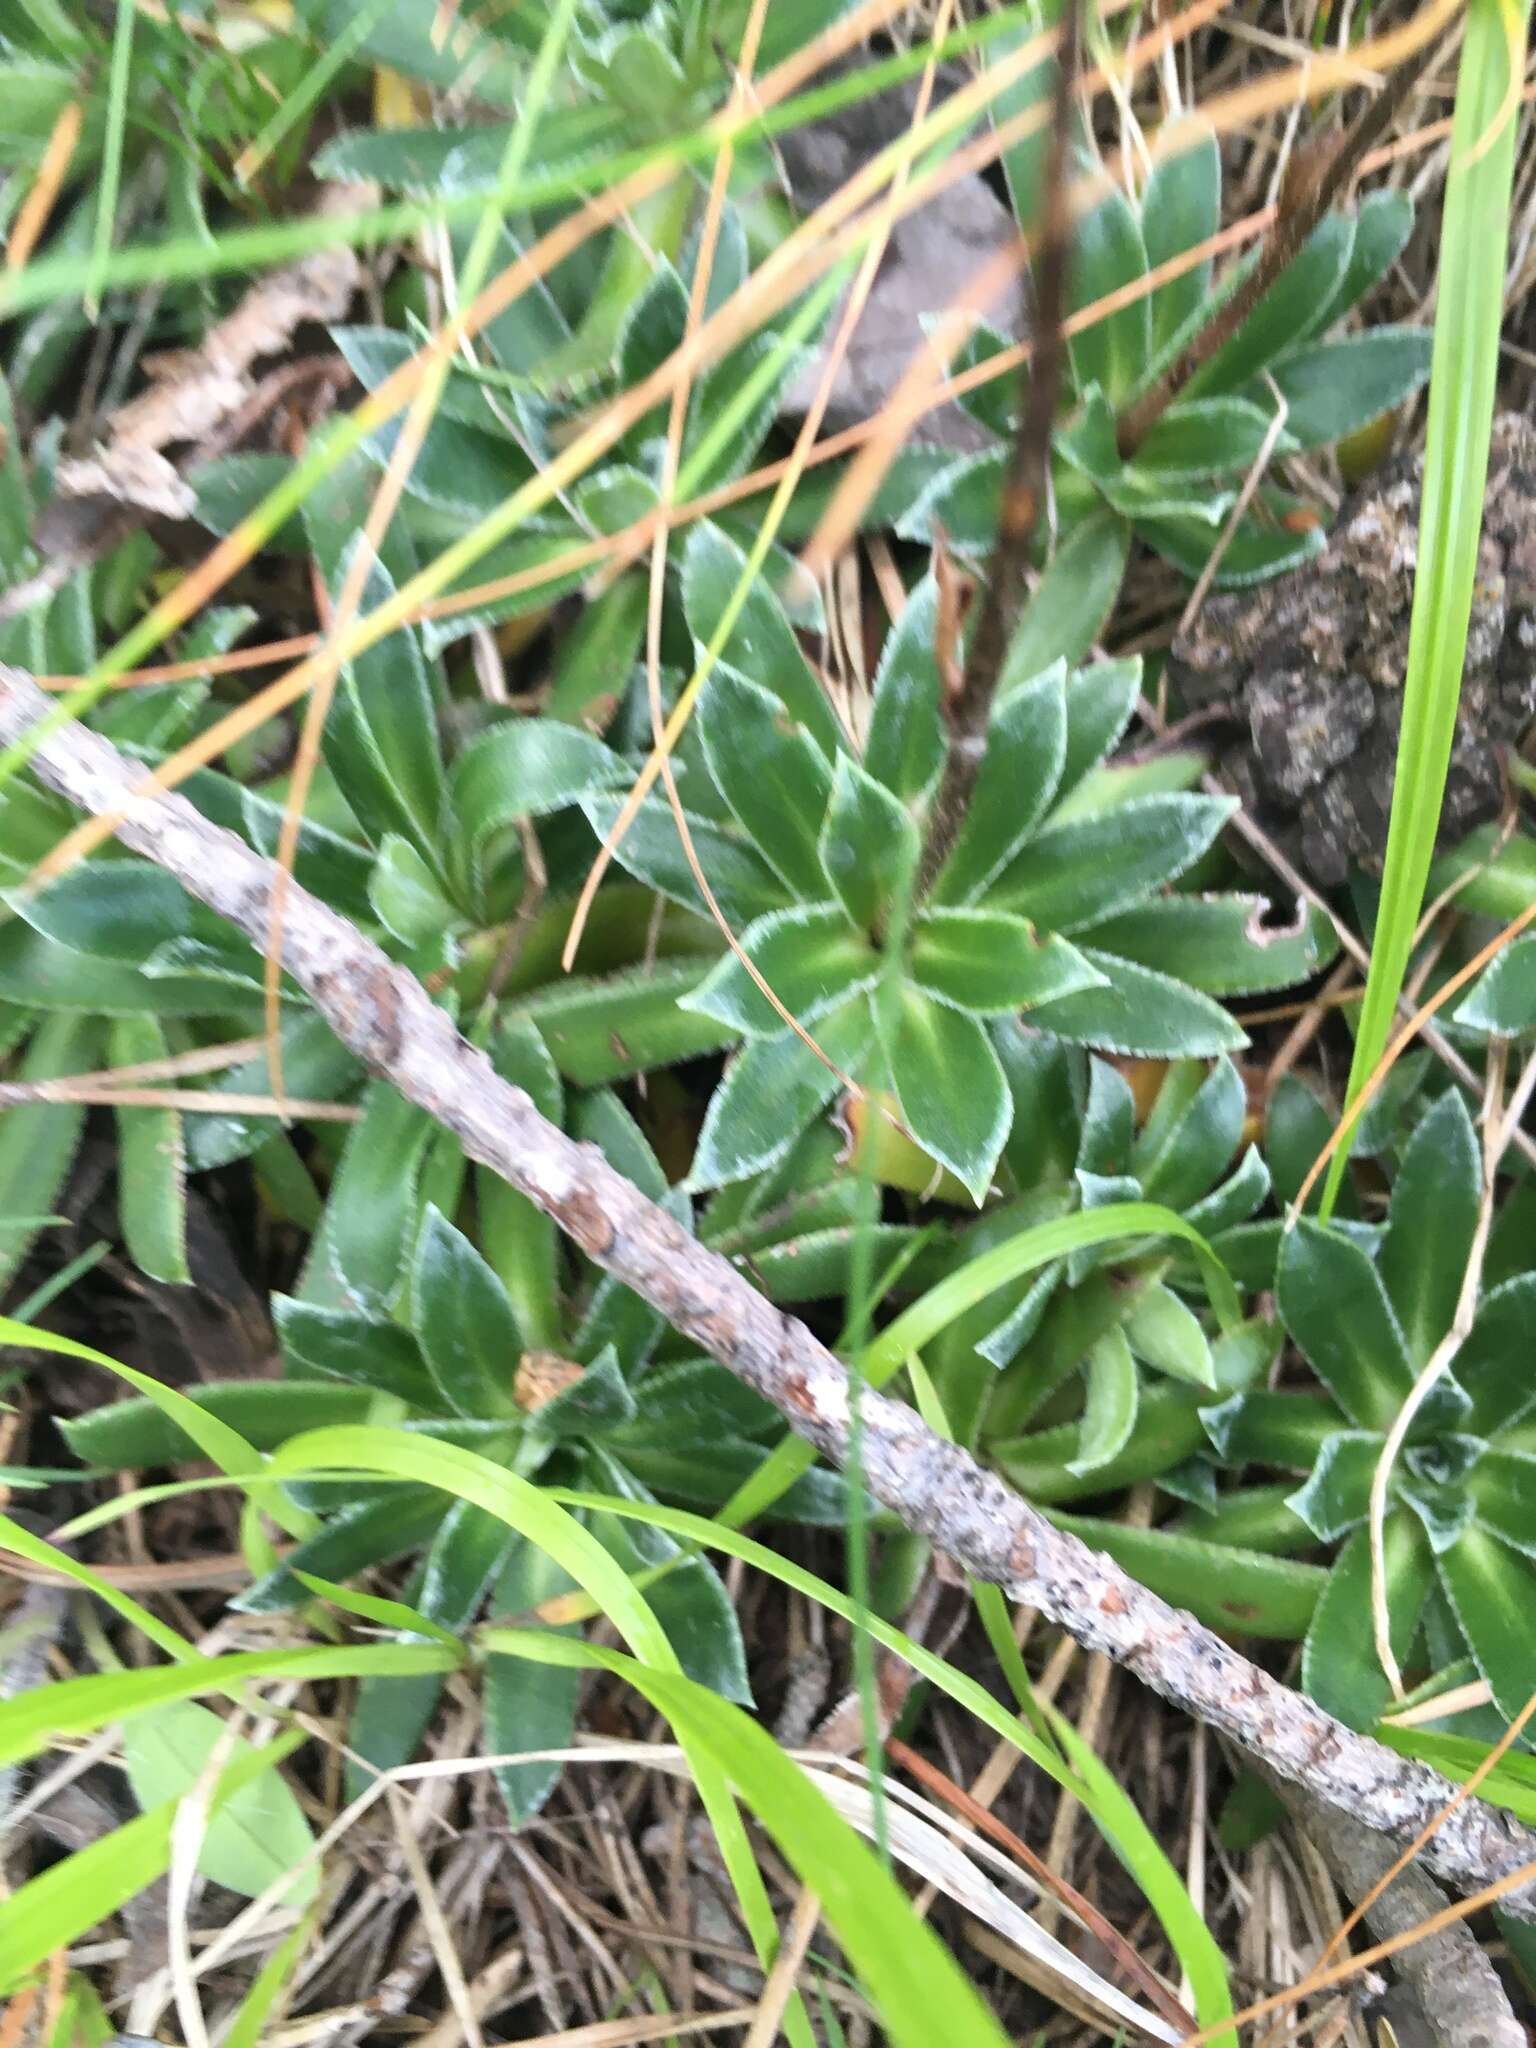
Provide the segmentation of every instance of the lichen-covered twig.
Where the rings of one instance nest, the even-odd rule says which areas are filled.
[[[492,1168],[555,1220],[580,1247],[767,1400],[816,1448],[840,1463],[849,1452],[850,1384],[843,1364],[803,1325],[773,1305],[728,1260],[706,1248],[609,1165],[596,1146],[575,1143],[539,1113],[526,1093],[501,1079],[414,977],[341,916],[296,885],[291,891],[283,945],[284,966],[337,1036],[373,1070],[455,1135],[469,1157]],[[1031,1606],[1324,1802],[1401,1842],[1434,1820],[1451,1793],[1444,1779],[1339,1724],[1042,1515],[901,1403],[866,1389],[859,1396],[862,1477],[879,1500],[973,1575]],[[114,820],[118,836],[261,946],[269,927],[274,865],[177,795],[143,795],[143,767],[79,724],[66,724],[38,744],[31,760],[37,776],[82,810]],[[1470,1891],[1530,1866],[1531,1878],[1505,1898],[1506,1909],[1536,1920],[1536,1834],[1474,1797],[1449,1816],[1424,1850],[1425,1861],[1453,1886]],[[0,747],[18,740],[50,712],[49,701],[27,676],[0,666]]]

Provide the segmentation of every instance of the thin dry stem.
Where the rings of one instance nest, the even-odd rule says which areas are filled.
[[[1051,138],[1044,178],[1034,271],[1033,358],[1003,486],[997,538],[957,693],[942,700],[947,752],[918,867],[916,897],[926,894],[957,838],[979,778],[994,701],[1026,594],[1028,565],[1047,492],[1053,429],[1066,352],[1065,324],[1071,229],[1067,166],[1081,37],[1078,0],[1067,0],[1056,55]]]

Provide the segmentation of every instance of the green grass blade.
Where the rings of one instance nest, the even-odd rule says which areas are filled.
[[[85,292],[87,309],[96,311],[110,255],[120,190],[136,0],[118,0],[108,76],[105,131],[87,286]]]
[[[593,1535],[545,1490],[465,1449],[420,1438],[407,1439],[388,1429],[361,1425],[313,1430],[293,1439],[272,1456],[270,1470],[290,1475],[342,1468],[436,1486],[485,1510],[537,1546],[589,1594],[648,1668],[670,1674],[681,1672],[673,1646],[634,1581]],[[769,1898],[744,1828],[725,1780],[704,1755],[690,1758],[699,1791],[757,1951],[767,1967],[777,1946],[777,1930]],[[794,2042],[810,2048],[811,2036],[803,2009],[793,2005],[784,2018]]]
[[[905,2048],[930,2048],[941,2014],[943,2039],[954,2048],[1000,2048],[1007,2038],[939,1938],[913,1914],[907,1895],[801,1769],[745,1712],[678,1673],[658,1672],[619,1654],[567,1638],[519,1630],[494,1630],[482,1638],[486,1649],[548,1662],[606,1669],[625,1679],[668,1719],[682,1743],[709,1756],[752,1808],[804,1883],[822,1900],[827,1921],[880,2009],[887,2038]]]
[[[979,1682],[875,1614],[866,1613],[851,1596],[754,1539],[689,1511],[554,1488],[550,1496],[572,1507],[589,1507],[664,1530],[685,1543],[724,1552],[821,1606],[902,1659],[918,1675],[1075,1795],[1103,1832],[1157,1914],[1196,1992],[1202,2024],[1215,2024],[1233,2009],[1222,1956],[1176,1869],[1137,1810],[1090,1747],[1073,1730],[1063,1735],[1055,1715],[1050,1717],[1051,1740],[1045,1741],[1000,1703]],[[999,1588],[983,1589],[1003,1600]]]
[[[1030,1227],[949,1275],[903,1312],[863,1353],[859,1364],[867,1384],[879,1388],[913,1355],[957,1318],[1001,1286],[1068,1253],[1123,1237],[1176,1236],[1189,1243],[1196,1254],[1213,1308],[1225,1329],[1240,1321],[1240,1305],[1229,1274],[1207,1242],[1182,1216],[1157,1203],[1114,1204]],[[816,1452],[798,1438],[786,1437],[719,1513],[724,1525],[736,1528],[764,1513],[815,1460]]]
[[[307,1680],[373,1675],[417,1675],[454,1669],[463,1661],[459,1648],[428,1644],[375,1643],[358,1645],[324,1645],[230,1653],[215,1657],[197,1657],[170,1664],[97,1673],[71,1679],[0,1702],[0,1765],[26,1759],[62,1736],[82,1736],[167,1702],[227,1692],[247,1679],[280,1677]]]
[[[1450,162],[1445,193],[1417,558],[1403,709],[1380,904],[1345,1104],[1357,1098],[1385,1049],[1408,965],[1434,849],[1456,719],[1477,560],[1500,340],[1505,259],[1518,106],[1508,87],[1520,75],[1524,44],[1521,20],[1510,0],[1470,0],[1459,69]],[[1325,1186],[1321,1213],[1330,1214],[1350,1151],[1347,1139],[1333,1156]]]
[[[167,1800],[31,1879],[9,1898],[0,1921],[0,1993],[13,1993],[35,1967],[102,1922],[165,1872],[170,1860],[172,1831],[180,1801]],[[277,1765],[310,1738],[304,1731],[293,1731],[264,1748],[239,1758],[220,1775],[211,1800],[214,1812],[236,1792]]]
[[[175,1660],[183,1662],[195,1660],[198,1654],[191,1643],[150,1611],[100,1577],[89,1566],[13,1521],[10,1517],[0,1514],[0,1554],[5,1552],[64,1575],[99,1598],[133,1628]]]
[[[0,1317],[0,1347],[11,1345],[54,1352],[103,1368],[132,1385],[165,1413],[220,1470],[248,1486],[263,1509],[291,1535],[300,1539],[313,1532],[313,1520],[286,1501],[274,1487],[260,1485],[267,1464],[263,1457],[238,1431],[183,1394],[93,1348],[60,1335]]]

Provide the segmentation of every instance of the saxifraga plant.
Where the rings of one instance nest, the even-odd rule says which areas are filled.
[[[267,1451],[314,1425],[369,1419],[467,1446],[540,1483],[644,1502],[657,1496],[706,1511],[718,1509],[759,1464],[779,1430],[773,1410],[712,1360],[670,1349],[661,1315],[562,1245],[552,1222],[490,1172],[478,1171],[473,1192],[479,1250],[432,1199],[406,1163],[421,1154],[426,1118],[379,1090],[331,1197],[298,1295],[274,1303],[285,1379],[205,1385],[195,1399]],[[536,1547],[481,1510],[425,1486],[375,1481],[292,1487],[314,1531],[235,1603],[249,1612],[289,1607],[307,1597],[301,1574],[341,1582],[381,1564],[414,1559],[406,1597],[436,1627],[463,1634],[483,1613],[526,1614],[570,1593],[572,1584]],[[734,1610],[712,1566],[659,1531],[599,1511],[580,1515],[625,1570],[644,1575],[647,1598],[692,1675],[730,1697],[748,1699],[745,1660]],[[570,1101],[535,1029],[515,1020],[492,1034],[496,1067],[689,1225],[689,1198],[669,1187],[637,1126],[609,1091]],[[572,1739],[577,1677],[497,1657],[484,1670],[487,1743],[491,1749],[560,1747]],[[73,1450],[95,1466],[117,1469],[179,1463],[197,1453],[175,1424],[147,1399],[101,1407],[66,1428]],[[441,1679],[382,1677],[363,1684],[349,1730],[349,1746],[378,1769],[409,1758],[436,1705]],[[840,1527],[847,1512],[847,1484],[834,1473],[806,1473],[774,1510],[785,1519]],[[499,1773],[512,1817],[526,1819],[550,1792],[559,1767],[527,1763]],[[375,1200],[390,1177],[412,1190],[403,1201]],[[439,1170],[435,1191],[451,1209],[459,1205]]]
[[[1138,662],[1004,673],[979,780],[958,838],[921,902],[910,900],[943,756],[936,586],[929,580],[913,594],[887,641],[862,731],[846,731],[801,652],[782,609],[760,581],[748,595],[705,690],[681,782],[689,835],[715,898],[761,977],[817,1045],[798,1037],[733,954],[681,999],[683,1010],[710,1018],[742,1045],[710,1101],[691,1178],[697,1188],[725,1184],[771,1166],[848,1079],[893,1110],[912,1139],[981,1204],[993,1184],[1014,1111],[995,1041],[998,1020],[1024,1015],[1058,1039],[1155,1057],[1211,1057],[1246,1042],[1214,995],[1276,986],[1311,971],[1328,945],[1313,929],[1293,938],[1257,929],[1253,898],[1177,892],[1172,885],[1204,855],[1233,809],[1229,800],[1182,792],[1141,795],[1100,766],[1127,726],[1140,688]],[[650,798],[619,846],[619,858],[636,878],[690,909],[706,908],[667,805]],[[706,525],[690,538],[682,579],[688,624],[700,648],[716,633],[743,560],[726,537]],[[619,799],[598,793],[582,800],[595,829],[606,834],[618,815]]]

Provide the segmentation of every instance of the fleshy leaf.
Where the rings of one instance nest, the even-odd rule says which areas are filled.
[[[470,743],[455,763],[450,782],[451,802],[459,825],[471,845],[477,848],[492,834],[526,818],[540,817],[627,782],[630,772],[623,761],[593,735],[555,720],[517,718],[496,726]]]
[[[1203,121],[1192,118],[1162,132],[1158,152],[1142,195],[1140,214],[1148,268],[1153,269],[1210,239],[1220,226],[1222,176],[1219,149],[1214,135]],[[1151,296],[1152,348],[1160,351],[1204,302],[1210,289],[1211,261],[1207,259],[1161,284]]]
[[[1079,1475],[1093,1472],[1114,1457],[1124,1446],[1135,1427],[1138,1404],[1139,1380],[1135,1361],[1123,1330],[1117,1326],[1091,1347],[1085,1363],[1085,1410],[1080,1426],[1078,1452],[1070,1462],[1067,1470]]]
[[[438,1394],[415,1338],[397,1322],[319,1306],[277,1294],[272,1299],[273,1317],[284,1358],[302,1376],[321,1374],[403,1400],[414,1410],[428,1414],[441,1409]]]
[[[979,897],[1035,829],[1055,797],[1064,758],[1066,736],[1065,663],[1059,662],[1008,696],[994,709],[976,785],[953,847],[936,880],[932,899],[938,904],[965,904]]]
[[[1466,1425],[1474,1433],[1495,1438],[1527,1417],[1536,1401],[1536,1377],[1531,1370],[1531,1332],[1536,1329],[1536,1272],[1527,1272],[1505,1282],[1482,1296],[1472,1330],[1455,1358],[1456,1378],[1472,1401]]]
[[[1524,1709],[1536,1686],[1536,1577],[1526,1560],[1483,1528],[1473,1526],[1438,1561],[1439,1577],[1480,1671],[1488,1681],[1501,1714],[1511,1720]]]
[[[1328,1712],[1355,1729],[1368,1729],[1392,1699],[1390,1684],[1375,1652],[1370,1593],[1371,1566],[1368,1531],[1360,1529],[1349,1539],[1332,1568],[1303,1648],[1302,1675],[1305,1690]],[[1384,1535],[1390,1635],[1395,1656],[1401,1665],[1407,1658],[1432,1581],[1433,1567],[1428,1545],[1415,1516],[1399,1509],[1387,1516]]]
[[[1078,990],[1103,984],[1104,978],[1069,942],[1054,935],[1040,936],[1026,919],[986,909],[942,908],[920,913],[915,923],[910,956],[910,977],[920,988],[959,1009],[979,1015],[1002,1015],[1032,1008]]]
[[[1140,1294],[1122,1326],[1133,1353],[1149,1366],[1172,1377],[1214,1390],[1216,1383],[1210,1345],[1196,1317],[1170,1289],[1157,1283]]]
[[[1247,1039],[1225,1009],[1206,996],[1165,975],[1085,946],[1079,950],[1106,978],[1105,985],[1060,999],[1041,1012],[1038,1023],[1058,1036],[1074,1042],[1141,1057],[1209,1057],[1245,1046]]]
[[[1169,894],[1152,898],[1094,926],[1087,936],[1095,946],[1171,975],[1212,995],[1241,995],[1292,986],[1328,966],[1340,949],[1335,926],[1325,914],[1304,906],[1299,931],[1294,917],[1278,928],[1266,922],[1267,900],[1258,896]]]
[[[1223,1058],[1201,1079],[1192,1096],[1170,1103],[1168,1116],[1159,1116],[1166,1095],[1172,1094],[1166,1081],[1136,1143],[1133,1162],[1145,1196],[1181,1212],[1207,1192],[1235,1154],[1248,1108],[1245,1087],[1232,1061]]]
[[[786,1031],[777,1038],[751,1041],[731,1060],[710,1098],[688,1184],[695,1189],[717,1187],[769,1168],[787,1152],[806,1126],[842,1085],[837,1075],[796,1036]],[[813,1036],[829,1058],[846,1072],[858,1066],[874,1035],[867,999],[861,997],[817,1023]]]
[[[1301,448],[1316,448],[1341,440],[1405,402],[1428,378],[1432,333],[1429,328],[1382,326],[1335,341],[1315,344],[1287,353],[1269,372],[1287,405],[1284,433]]]
[[[820,857],[826,877],[853,922],[864,932],[875,932],[909,886],[920,850],[917,828],[910,814],[881,783],[845,755],[839,757],[820,843]]]
[[[722,664],[713,672],[700,702],[699,721],[710,774],[742,828],[787,885],[802,901],[816,901],[825,891],[817,845],[831,790],[831,777],[825,754],[805,730],[794,723],[781,701]]]
[[[1338,1230],[1303,1219],[1285,1237],[1278,1262],[1278,1303],[1287,1327],[1317,1373],[1358,1428],[1388,1430],[1412,1385],[1413,1375],[1403,1333],[1376,1266],[1368,1256]]]
[[[831,1007],[872,985],[881,960],[864,933],[851,927],[841,907],[833,904],[813,904],[776,912],[755,922],[740,938],[743,950],[792,1017],[808,1024]],[[786,1024],[736,955],[728,953],[698,988],[683,1000],[684,1007],[713,1016],[751,1036],[772,1037],[783,1031]]]
[[[1327,1440],[1306,1483],[1289,1496],[1288,1504],[1322,1542],[1332,1542],[1364,1521],[1368,1512],[1371,1483],[1384,1445],[1379,1433],[1341,1430]]]
[[[514,1417],[519,1413],[513,1394],[514,1373],[523,1344],[507,1294],[485,1260],[435,1206],[429,1205],[422,1223],[412,1273],[412,1319],[429,1369],[451,1411],[470,1418]]]
[[[1010,861],[987,893],[989,906],[1016,910],[1052,930],[1071,933],[1102,921],[1181,873],[1207,849],[1236,807],[1234,800],[1179,794],[1134,799],[1107,812],[1048,826]]]
[[[866,770],[904,804],[924,794],[935,781],[944,761],[944,739],[940,724],[935,646],[938,627],[938,593],[931,575],[914,589],[886,640],[875,679],[872,708],[863,759]]]
[[[1520,937],[1498,954],[1476,981],[1455,1012],[1457,1022],[1471,1029],[1507,1037],[1523,1037],[1536,1030],[1536,933]]]
[[[750,579],[746,596],[728,628],[723,630],[731,597],[746,568],[746,556],[717,526],[701,521],[691,533],[685,555],[683,579],[684,602],[690,629],[700,647],[722,640],[717,652],[742,674],[778,698],[793,719],[807,730],[830,759],[845,745],[828,698],[802,654],[783,611],[761,577]]]
[[[1147,274],[1148,260],[1137,213],[1121,189],[1115,187],[1077,224],[1068,271],[1069,313],[1085,309]],[[1070,338],[1069,346],[1074,379],[1080,392],[1097,383],[1112,402],[1119,403],[1133,387],[1151,355],[1151,317],[1147,298],[1141,295]]]
[[[1399,1320],[1415,1370],[1422,1368],[1452,1325],[1476,1226],[1481,1178],[1481,1160],[1477,1136],[1459,1090],[1453,1086],[1418,1122],[1406,1149],[1393,1190],[1389,1219],[1379,1255],[1380,1273]]]
[[[904,987],[895,993],[891,1015],[880,1017],[880,1035],[903,1120],[916,1142],[966,1186],[979,1207],[986,1196],[1008,1128],[1011,1105],[1000,1064],[983,1027],[975,1019]]]
[[[722,911],[737,928],[785,904],[788,894],[781,880],[751,845],[703,818],[685,813],[692,844]],[[632,875],[669,898],[704,915],[709,914],[681,842],[674,818],[666,802],[652,798],[641,805],[618,850],[617,859]],[[586,799],[582,807],[594,831],[604,839],[620,814],[621,798],[600,794]]]
[[[1339,213],[1327,215],[1229,341],[1190,379],[1186,397],[1242,388],[1294,342],[1315,310],[1331,298],[1345,275],[1354,239],[1354,222]],[[1253,258],[1231,277],[1229,289],[1251,270]]]

